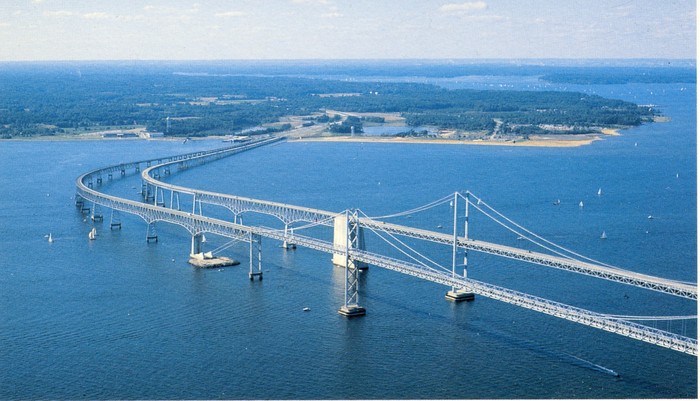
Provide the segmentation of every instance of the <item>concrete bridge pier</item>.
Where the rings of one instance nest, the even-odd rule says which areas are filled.
[[[146,238],[147,243],[154,242],[158,243],[158,237],[156,229],[155,222],[153,221],[148,223]]]
[[[175,191],[171,191],[170,198],[170,209],[181,210],[180,205],[180,200],[179,193]]]
[[[351,248],[365,250],[365,241],[363,228],[358,225],[357,220],[350,223],[348,217],[341,215],[334,218],[334,245],[336,248],[340,247],[345,248],[349,242]],[[346,264],[345,257],[341,254],[333,254],[332,261],[335,266],[345,268]],[[361,270],[367,270],[369,266],[368,263],[350,260],[350,265],[354,268]]]
[[[286,250],[289,249],[296,249],[296,244],[295,244],[288,239],[289,235],[293,236],[293,229],[289,229],[288,227],[288,223],[285,223],[284,236],[284,242],[283,240],[282,248]]]
[[[154,205],[156,206],[160,206],[164,207],[165,205],[164,192],[162,188],[154,187]],[[160,198],[159,196],[160,193]]]
[[[120,213],[118,210],[112,209],[110,219],[110,230],[117,228],[121,231],[121,224]]]
[[[101,221],[103,220],[103,216],[99,209],[98,210],[98,206],[94,201],[93,203],[91,217],[91,219],[93,222],[97,221]]]
[[[190,257],[193,257],[195,255],[203,252],[202,247],[203,242],[204,242],[203,238],[203,234],[199,233],[192,236],[191,247]]]

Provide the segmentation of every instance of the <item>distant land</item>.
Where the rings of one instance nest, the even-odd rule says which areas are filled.
[[[112,62],[0,63],[0,138],[73,137],[99,132],[126,132],[159,133],[166,137],[197,137],[235,135],[276,134],[325,137],[363,133],[365,126],[406,126],[405,130],[393,131],[392,136],[450,140],[523,141],[533,136],[588,135],[638,125],[658,119],[659,111],[650,106],[576,92],[448,89],[433,84],[402,82],[381,77],[431,76],[436,77],[524,75],[538,77],[549,82],[584,84],[695,82],[695,68],[688,62],[676,62],[672,65],[646,62],[636,66],[529,65],[512,62],[477,64],[412,60],[408,61],[226,62]]]

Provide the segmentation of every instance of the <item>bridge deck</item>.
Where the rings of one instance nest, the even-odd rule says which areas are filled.
[[[697,340],[619,319],[466,278],[453,277],[447,273],[353,248],[351,257],[355,260],[364,262],[445,285],[468,289],[483,296],[530,309],[693,355],[697,355]],[[248,240],[250,233],[281,241],[290,240],[301,246],[332,254],[344,254],[347,249],[339,249],[330,242],[288,233],[284,230],[244,225],[155,205],[124,199],[99,192],[91,187],[92,178],[111,171],[122,171],[123,164],[97,170],[81,175],[76,181],[77,195],[83,199],[116,210],[138,215],[147,222],[164,221],[184,227],[193,235],[206,232],[233,239]],[[490,243],[459,238],[459,246],[467,249],[491,253],[507,257],[574,271],[636,285],[641,281],[654,284],[643,287],[696,299],[696,288],[683,283],[601,266],[593,265]],[[213,201],[235,198],[251,205],[259,205],[258,210],[268,207],[305,213],[307,217],[313,219],[338,215],[333,213],[272,202],[236,197],[224,194],[210,193],[210,199],[205,192],[163,183],[152,178],[150,173],[163,165],[186,161],[203,162],[224,157],[275,141],[260,141],[252,144],[170,158],[157,159],[162,164],[144,170],[142,174],[148,184],[174,191],[185,192]],[[360,224],[367,227],[448,244],[452,243],[453,237],[445,234],[365,219]],[[129,164],[137,170],[141,164],[150,164],[156,159]]]
[[[459,237],[457,246],[461,248],[500,256],[596,277],[653,290],[691,299],[697,299],[697,287],[686,283],[627,270],[599,265],[493,243]],[[171,191],[190,194],[196,197],[198,201],[225,207],[237,214],[250,211],[276,216],[286,224],[300,221],[307,222],[319,222],[326,225],[332,225],[332,218],[339,213],[269,201],[194,189],[163,182],[153,177],[154,171],[179,161],[171,161],[142,170],[142,180],[150,185]],[[434,242],[451,245],[454,239],[452,235],[438,232],[373,220],[366,218],[360,218],[360,226],[367,228]]]

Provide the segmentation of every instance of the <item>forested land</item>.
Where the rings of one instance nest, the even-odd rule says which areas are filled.
[[[200,136],[216,134],[229,134],[279,121],[284,116],[315,116],[327,109],[350,112],[382,112],[401,113],[411,127],[430,125],[440,128],[476,131],[494,129],[496,119],[503,121],[502,128],[513,133],[540,132],[545,125],[564,125],[573,127],[574,132],[586,132],[590,127],[638,125],[653,118],[655,110],[628,102],[573,92],[492,90],[451,90],[430,84],[337,80],[306,77],[196,73],[171,65],[158,66],[133,64],[125,66],[107,64],[83,65],[20,64],[0,64],[0,135],[4,138],[79,133],[99,127],[117,127],[145,126],[150,131],[164,132],[171,136]],[[338,132],[347,132],[352,121],[341,121],[334,129]],[[308,123],[324,123],[316,118]]]

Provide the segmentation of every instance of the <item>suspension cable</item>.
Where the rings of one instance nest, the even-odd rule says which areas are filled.
[[[374,220],[379,219],[385,219],[404,216],[407,215],[421,212],[445,203],[446,203],[452,199],[453,195],[449,195],[442,198],[428,203],[422,206],[417,207],[413,209],[393,214],[388,215],[371,217],[366,217]]]
[[[473,194],[469,192],[469,194],[473,196],[478,200],[478,204],[482,204],[487,208],[510,223],[514,225],[529,234],[561,250],[570,254],[597,264],[612,268],[620,269],[615,266],[587,257],[550,241],[520,225],[501,213]],[[511,231],[536,244],[538,243],[517,231],[510,229]],[[557,251],[557,255],[576,260],[572,257],[563,255]],[[540,246],[551,251],[553,250],[538,244]],[[470,205],[474,203],[470,201]],[[491,218],[496,221],[492,216]],[[477,206],[477,209],[481,210]]]
[[[377,230],[367,227],[381,239],[412,260],[428,269],[432,270],[437,272],[439,270],[429,266],[388,240]],[[389,235],[393,239],[398,242],[407,249],[429,262],[441,269],[449,273],[449,270],[414,249],[397,238],[393,234],[383,231],[381,231],[385,234]],[[367,217],[365,213],[358,209],[358,210],[362,215],[371,220],[371,218]]]

